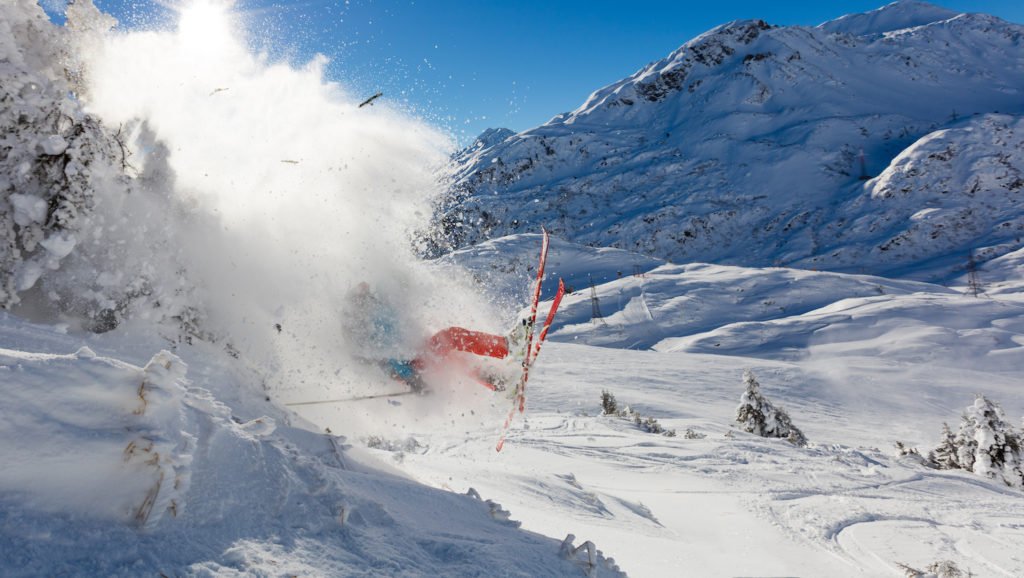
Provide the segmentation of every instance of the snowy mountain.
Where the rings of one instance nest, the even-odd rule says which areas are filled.
[[[1017,243],[1020,213],[1014,181],[986,182],[989,165],[1014,174],[1022,169],[1015,142],[986,141],[981,133],[994,123],[1012,132],[1023,109],[1024,65],[1016,57],[1024,41],[1024,27],[981,14],[957,14],[919,2],[897,2],[868,14],[848,16],[816,27],[774,27],[762,21],[736,21],[711,30],[629,77],[596,91],[578,109],[486,148],[470,148],[458,159],[449,196],[441,208],[444,232],[437,248],[458,247],[544,225],[559,236],[580,243],[623,248],[675,261],[697,261],[752,265],[788,264],[880,273],[908,263],[904,254],[879,249],[896,245],[922,228],[904,215],[879,214],[874,192],[886,184],[865,177],[894,174],[908,157],[938,137],[957,141],[956,150],[972,149],[970,160],[946,154],[915,175],[913,196],[934,205],[938,200],[928,190],[947,190],[941,201],[971,212],[973,238],[941,232],[914,250],[916,262],[936,261],[919,276],[949,277],[953,262],[962,263],[971,249]],[[831,235],[860,248],[835,254]],[[970,186],[957,188],[942,175],[952,171]],[[1003,112],[998,121],[975,116]]]
[[[860,36],[880,35],[889,32],[922,26],[956,17],[956,12],[937,6],[914,0],[903,0],[881,8],[864,13],[846,15],[821,25],[818,27],[829,32]]]
[[[837,208],[835,217],[820,224],[815,232],[818,255],[795,262],[799,266],[855,269],[859,263],[875,263],[874,270],[894,275],[905,275],[912,271],[941,269],[963,272],[969,255],[983,262],[1019,249],[1024,231],[1024,216],[1020,209],[1024,186],[1024,117],[992,114],[978,116],[926,135],[898,155],[880,175],[866,183],[862,194]]]

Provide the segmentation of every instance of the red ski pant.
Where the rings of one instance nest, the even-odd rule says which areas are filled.
[[[413,360],[412,365],[419,370],[427,369],[434,366],[451,361],[450,354],[456,351],[497,358],[504,358],[508,356],[509,352],[506,340],[503,336],[469,330],[459,327],[449,327],[434,334],[426,343],[424,353]],[[495,385],[480,378],[475,369],[470,369],[468,374],[475,375],[482,385],[492,390],[496,389]]]
[[[505,358],[509,353],[506,340],[503,336],[469,330],[459,327],[449,327],[438,332],[429,339],[427,345],[427,350],[436,357],[443,358],[453,351],[458,351],[498,358]]]

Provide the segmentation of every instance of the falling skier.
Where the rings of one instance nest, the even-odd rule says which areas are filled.
[[[417,393],[427,391],[422,374],[458,364],[453,353],[462,352],[484,357],[521,362],[525,354],[526,340],[531,328],[528,320],[519,321],[509,334],[504,336],[453,326],[440,330],[415,347],[416,353],[411,359],[406,356],[408,340],[394,308],[370,288],[369,283],[361,282],[347,294],[347,310],[343,320],[343,331],[355,343],[359,353],[355,357],[362,363],[378,366],[393,379],[404,383]],[[505,391],[510,378],[500,372],[487,371],[477,365],[466,368],[466,373],[487,388],[496,391]]]
[[[560,279],[549,309],[538,334],[534,334],[550,239],[548,233],[542,230],[541,249],[528,317],[518,322],[507,337],[453,326],[439,331],[417,347],[418,354],[411,359],[402,358],[403,344],[397,312],[385,301],[372,292],[368,283],[361,282],[348,294],[349,310],[342,323],[348,335],[367,355],[356,355],[357,359],[381,368],[391,377],[408,385],[412,394],[427,391],[422,372],[457,364],[454,353],[458,352],[517,362],[520,370],[514,381],[507,376],[489,376],[478,366],[471,366],[467,373],[492,391],[506,391],[512,403],[501,430],[495,451],[501,452],[515,413],[525,411],[527,381],[565,292],[565,283]],[[403,394],[399,393],[367,396],[345,400],[329,400],[293,403],[289,405],[303,405],[368,399]]]

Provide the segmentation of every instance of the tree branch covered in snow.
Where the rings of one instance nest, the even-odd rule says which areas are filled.
[[[114,22],[85,0],[71,5],[66,28],[55,27],[35,2],[21,1],[0,5],[0,125],[0,307],[11,309],[21,305],[44,315],[60,315],[80,323],[87,330],[101,332],[115,328],[135,310],[161,310],[165,319],[180,318],[184,333],[189,331],[184,320],[191,284],[184,279],[186,268],[171,255],[148,248],[174,244],[161,214],[175,208],[162,192],[163,182],[150,171],[132,179],[127,173],[126,126],[113,131],[85,111],[77,96],[82,90],[86,64],[74,56],[84,43],[99,41],[92,36],[106,31]],[[144,127],[137,125],[131,128],[137,133]]]

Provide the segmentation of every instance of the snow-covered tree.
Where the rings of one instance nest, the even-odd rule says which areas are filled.
[[[0,278],[0,306],[9,308],[21,302],[21,294],[33,288],[47,272],[57,270],[81,241],[82,219],[95,207],[97,190],[116,187],[127,193],[128,186],[121,170],[119,143],[94,118],[84,113],[65,76],[65,46],[62,31],[51,24],[35,2],[19,0],[0,5],[0,98],[0,191],[0,269],[4,273]]]
[[[603,390],[601,395],[602,415],[616,415],[618,412],[617,402],[614,395],[610,392],[606,390]]]
[[[973,404],[966,408],[955,441],[957,451],[956,460],[961,468],[990,478],[1000,480],[1008,485],[1016,487],[1024,487],[1024,468],[1022,468],[1022,443],[1021,436],[1005,418],[1003,411],[999,406],[980,394]]]
[[[807,441],[804,435],[792,422],[787,413],[781,408],[777,408],[766,398],[760,393],[760,385],[751,371],[747,369],[742,376],[746,387],[741,397],[741,402],[737,409],[736,421],[741,424],[743,430],[764,437],[784,438],[795,445],[802,446],[806,445]]]
[[[928,460],[931,464],[940,469],[960,469],[957,455],[958,453],[955,436],[950,429],[947,423],[943,423],[942,438],[939,445],[929,453]]]
[[[166,194],[165,178],[153,178],[161,162],[152,162],[141,175],[128,175],[127,127],[109,128],[84,110],[79,98],[88,68],[77,55],[115,22],[98,11],[90,0],[80,0],[67,9],[67,27],[53,25],[35,0],[0,1],[0,308],[10,309],[21,305],[39,315],[59,315],[80,320],[85,329],[99,332],[115,328],[133,307],[175,322],[187,311],[197,311],[190,301],[192,285],[185,280],[186,266],[150,249],[155,245],[173,246],[173,235],[165,219],[174,202]],[[150,149],[163,150],[157,142]]]

